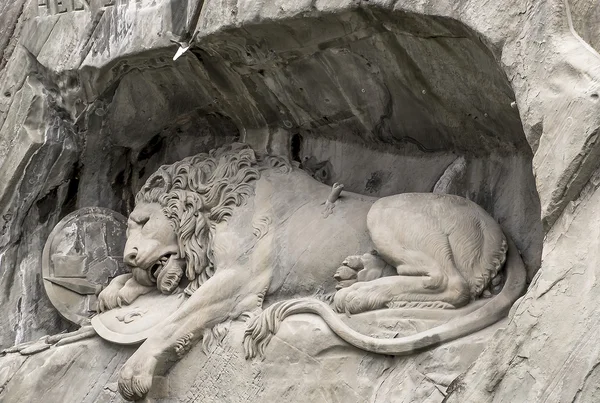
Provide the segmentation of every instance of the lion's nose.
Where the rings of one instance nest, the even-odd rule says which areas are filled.
[[[131,252],[127,253],[124,258],[124,263],[129,266],[134,267],[136,266],[136,262],[135,260],[137,256],[137,251],[135,247]]]

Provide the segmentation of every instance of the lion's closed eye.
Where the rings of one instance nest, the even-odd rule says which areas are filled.
[[[145,216],[135,215],[132,213],[129,218],[128,222],[128,226],[131,226],[132,224],[143,227],[149,220],[150,218],[149,216]]]

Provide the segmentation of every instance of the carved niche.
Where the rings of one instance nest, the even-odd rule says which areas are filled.
[[[119,390],[127,400],[142,399],[150,389],[157,366],[168,357],[179,358],[200,339],[207,337],[212,327],[233,319],[247,319],[244,347],[247,358],[265,354],[268,343],[284,318],[297,313],[317,313],[339,337],[362,350],[389,355],[409,354],[474,332],[499,321],[525,289],[525,268],[517,250],[495,220],[475,203],[454,195],[408,193],[378,199],[343,191],[338,183],[332,189],[278,157],[259,154],[244,144],[233,144],[205,154],[197,155],[161,168],[149,178],[136,197],[136,205],[129,218],[124,258],[132,272],[115,279],[99,296],[100,306],[106,311],[95,318],[97,332],[112,320],[112,333],[125,332],[135,315],[124,315],[122,306],[129,304],[136,313],[141,309],[153,311],[150,304],[135,302],[150,296],[158,302],[174,296],[181,301],[161,310],[165,319],[146,334],[145,340],[120,371]],[[389,315],[422,317],[446,315],[448,322],[405,337],[384,339],[362,333],[353,330],[339,315],[363,313],[382,309]]]
[[[501,320],[525,288],[527,274],[519,253],[497,222],[478,205],[460,196],[428,193],[408,193],[376,198],[344,191],[341,183],[329,187],[281,157],[260,154],[245,144],[234,143],[204,154],[199,154],[162,167],[150,176],[137,195],[135,207],[128,218],[123,260],[128,272],[115,276],[97,297],[97,314],[76,332],[45,338],[36,344],[18,345],[7,352],[35,353],[56,344],[65,344],[95,335],[117,344],[141,344],[120,370],[118,390],[126,400],[142,400],[151,389],[158,370],[181,358],[200,340],[215,338],[215,329],[229,321],[246,320],[243,347],[247,360],[260,355],[269,360],[269,343],[284,320],[294,314],[311,313],[320,316],[329,329],[347,343],[369,353],[405,356],[473,333]],[[400,319],[435,320],[431,327],[411,333],[393,331]],[[64,259],[55,254],[54,273],[82,266],[87,257]],[[358,330],[347,320],[349,316],[358,318],[366,315],[369,319]]]

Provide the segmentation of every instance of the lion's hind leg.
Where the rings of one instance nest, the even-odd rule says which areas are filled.
[[[337,292],[334,298],[334,307],[339,312],[357,313],[384,308],[408,307],[456,308],[466,304],[470,297],[468,284],[454,266],[449,248],[448,254],[442,264],[424,252],[403,250],[395,255],[396,268],[398,275],[379,278],[366,282],[358,282]]]
[[[421,276],[389,276],[366,282],[356,283],[351,286],[338,291],[334,297],[334,307],[338,312],[359,313],[378,309],[402,307],[420,307],[453,308],[458,307],[454,303],[453,293],[436,289],[428,288],[425,284],[428,278]]]

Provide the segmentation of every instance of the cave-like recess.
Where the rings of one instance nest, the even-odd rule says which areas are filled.
[[[80,119],[87,141],[80,163],[77,205],[105,205],[126,214],[132,208],[133,197],[147,176],[161,165],[230,141],[247,141],[259,150],[286,155],[314,172],[325,183],[343,182],[348,190],[375,196],[414,191],[422,192],[445,191],[465,196],[482,205],[500,222],[522,252],[531,277],[540,264],[542,237],[539,200],[531,167],[532,152],[526,140],[511,87],[497,60],[477,34],[455,20],[406,13],[363,10],[257,24],[218,32],[203,39],[176,61],[172,61],[175,46],[117,59],[102,68],[85,67],[78,73],[87,98],[94,101]]]
[[[382,196],[404,192],[447,192],[465,196],[481,205],[497,219],[521,251],[531,279],[540,264],[543,233],[540,218],[540,203],[532,170],[532,152],[526,140],[511,86],[494,54],[475,32],[455,20],[398,12],[359,9],[342,13],[311,15],[286,20],[268,21],[217,31],[197,41],[179,60],[172,60],[177,47],[172,44],[106,58],[106,39],[90,40],[90,54],[104,54],[104,62],[85,62],[76,70],[37,74],[49,99],[63,99],[55,112],[44,133],[49,141],[35,154],[23,178],[48,176],[51,187],[40,188],[39,181],[24,181],[10,207],[14,213],[2,264],[8,268],[0,279],[0,285],[7,288],[0,313],[8,316],[9,326],[0,330],[1,342],[7,346],[70,328],[44,295],[40,269],[43,245],[53,226],[63,217],[78,208],[93,206],[112,208],[127,216],[133,207],[135,194],[148,176],[160,166],[235,140],[249,142],[256,150],[288,156],[327,184],[342,182],[348,190],[372,196]],[[41,53],[36,63],[49,62]],[[104,33],[100,24],[94,33]]]

